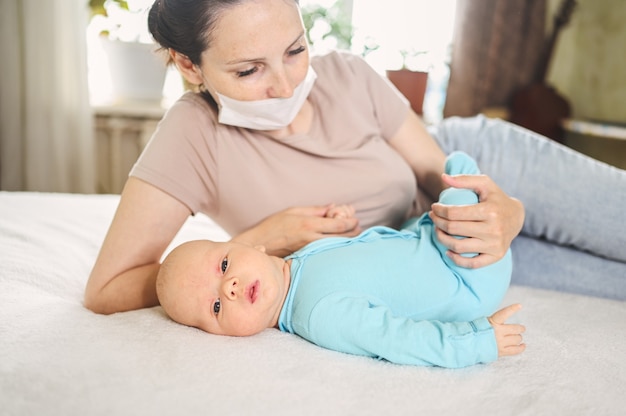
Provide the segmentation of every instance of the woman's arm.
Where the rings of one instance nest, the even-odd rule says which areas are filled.
[[[451,186],[473,190],[479,197],[479,203],[471,206],[449,206],[437,203],[433,204],[430,215],[437,228],[437,235],[442,244],[451,250],[447,253],[455,263],[463,267],[473,268],[485,266],[493,263],[504,256],[512,241],[520,231],[524,220],[524,208],[520,201],[507,195],[486,175],[463,175],[452,177],[444,174],[445,155],[427,131],[422,122],[413,111],[409,111],[407,118],[395,136],[390,139],[390,145],[399,152],[410,165],[416,176],[420,188],[426,191],[432,199],[436,201],[440,192],[445,188]],[[478,256],[467,258],[459,254],[478,251]],[[452,235],[462,235],[470,238],[455,239]]]
[[[362,231],[357,218],[344,216],[330,218],[334,205],[330,204],[325,206],[295,207],[286,209],[268,217],[253,227],[234,237],[232,240],[253,245],[264,245],[267,253],[276,256],[285,256],[299,249],[305,245],[320,238],[331,236],[340,236],[349,237],[356,236]]]
[[[131,177],[124,188],[118,208],[105,239],[86,286],[84,303],[87,308],[95,312],[107,314],[159,305],[155,283],[162,255],[190,214],[189,209],[175,198],[141,180]],[[290,208],[273,215],[232,239],[254,245],[266,245],[268,253],[286,255],[317,239],[330,235],[353,236],[361,231],[356,218],[324,218],[333,205],[326,206]]]
[[[409,110],[406,119],[394,137],[389,140],[390,145],[408,162],[416,176],[419,187],[427,193],[433,201],[438,201],[439,193],[446,187],[442,180],[446,156],[435,141],[429,134],[420,118],[411,110]]]
[[[127,182],[122,193],[120,202],[86,286],[84,303],[87,308],[95,312],[106,314],[143,308],[158,305],[155,283],[161,257],[167,247],[190,214],[189,209],[175,198],[141,180],[131,177]]]

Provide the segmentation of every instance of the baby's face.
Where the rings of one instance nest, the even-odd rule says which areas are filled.
[[[186,243],[176,248],[170,255],[173,259],[166,259],[166,263],[171,260],[171,275],[161,287],[159,297],[164,308],[173,319],[183,324],[196,327],[214,334],[237,336],[253,335],[267,328],[276,326],[283,302],[286,296],[290,280],[289,268],[286,262],[281,258],[266,255],[262,247],[252,247],[234,242],[220,243],[202,240]]]

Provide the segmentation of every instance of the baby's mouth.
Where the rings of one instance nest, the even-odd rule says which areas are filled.
[[[246,287],[246,295],[250,302],[253,304],[257,299],[259,291],[260,283],[257,279],[256,281]]]

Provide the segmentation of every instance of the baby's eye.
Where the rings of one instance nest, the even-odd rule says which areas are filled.
[[[220,312],[221,306],[221,302],[219,298],[218,298],[213,305],[213,311],[216,315]]]
[[[225,273],[228,267],[228,258],[224,258],[221,263],[220,268],[222,273]]]

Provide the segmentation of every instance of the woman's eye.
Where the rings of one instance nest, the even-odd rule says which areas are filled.
[[[221,263],[221,264],[220,268],[222,273],[225,273],[228,267],[228,258],[224,258]]]
[[[219,298],[218,298],[213,305],[213,311],[216,315],[220,312],[221,306],[221,302]]]
[[[245,77],[251,75],[256,72],[257,72],[258,68],[256,67],[254,67],[244,71],[240,71],[236,72],[237,77]]]
[[[291,56],[297,55],[305,51],[306,49],[306,47],[304,46],[300,46],[300,47],[294,50],[289,51],[288,54]]]

